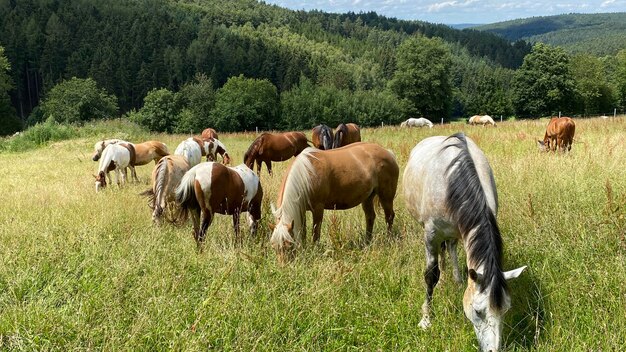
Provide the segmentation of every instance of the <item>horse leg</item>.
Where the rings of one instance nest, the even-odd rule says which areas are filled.
[[[315,207],[312,212],[313,224],[313,243],[317,243],[319,240],[321,232],[321,228],[323,217],[324,212],[324,208],[323,205],[318,205],[320,206]]]
[[[135,166],[133,165],[130,166],[131,171],[131,175],[132,179],[138,183],[139,183],[139,180],[137,176]]]
[[[242,240],[240,236],[240,212],[239,210],[235,210],[232,215],[233,219],[233,226],[235,234],[235,244],[239,246],[242,242]]]
[[[446,243],[449,253],[452,265],[453,271],[453,275],[454,281],[458,284],[462,284],[462,278],[459,269],[458,259],[457,246],[458,241],[457,239],[453,239],[453,240],[446,241]]]
[[[272,173],[272,166],[271,161],[265,161],[266,166],[268,170],[270,176],[274,175]]]
[[[372,238],[373,227],[376,216],[373,203],[374,193],[362,203],[362,207],[365,214],[366,222],[365,242],[363,243],[366,245],[370,245]]]
[[[199,251],[201,252],[203,251],[203,247],[204,241],[206,234],[208,228],[212,222],[213,218],[213,216],[212,212],[205,209],[202,212],[203,216],[198,235],[197,240],[197,246]]]
[[[388,236],[392,236],[392,227],[395,217],[395,213],[393,209],[393,197],[390,198],[392,199],[380,199],[380,203],[383,208],[385,215],[385,220],[387,224],[387,230]]]
[[[125,168],[122,171],[122,183],[125,184],[127,182],[128,170],[129,169]]]
[[[259,177],[261,173],[262,163],[261,161],[257,159],[256,161],[257,169],[257,174]]]
[[[435,241],[436,235],[434,225],[430,220],[425,227],[425,236],[426,268],[424,273],[424,277],[426,285],[426,295],[425,300],[422,306],[422,318],[419,325],[423,330],[431,326],[431,306],[434,289],[440,278],[440,272],[438,264],[438,252],[441,244]]]

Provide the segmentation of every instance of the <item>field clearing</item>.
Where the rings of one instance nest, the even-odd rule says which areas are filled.
[[[375,221],[373,245],[363,249],[357,245],[364,231],[364,216],[360,207],[347,211],[326,211],[320,243],[299,253],[296,260],[285,267],[278,264],[269,244],[270,203],[275,202],[286,163],[273,163],[275,175],[270,178],[264,166],[261,179],[265,195],[259,236],[235,247],[231,217],[218,215],[208,232],[205,252],[197,255],[190,225],[153,227],[149,207],[139,193],[148,188],[152,165],[136,168],[142,183],[110,188],[96,195],[93,178],[98,163],[90,161],[94,139],[76,139],[21,153],[0,153],[0,349],[17,350],[356,350],[469,351],[478,349],[472,325],[462,314],[463,287],[454,284],[450,268],[444,269],[433,298],[434,324],[427,332],[418,328],[425,291],[423,280],[424,258],[421,226],[405,211],[401,179],[395,203],[394,238],[387,238],[381,211]],[[503,336],[505,349],[553,351],[574,350],[624,350],[626,336],[626,117],[621,118],[576,120],[576,137],[571,154],[539,154],[535,141],[543,136],[547,120],[504,122],[495,128],[454,124],[425,129],[401,129],[394,127],[362,130],[363,140],[377,142],[396,153],[402,173],[412,147],[425,137],[464,131],[483,149],[494,171],[499,198],[498,220],[505,245],[504,265],[507,270],[528,264],[529,269],[511,284],[513,307],[506,316]],[[237,165],[256,134],[219,134]],[[154,135],[145,137],[162,140],[172,152],[185,135]],[[310,245],[311,221],[308,213],[308,237]],[[461,250],[460,259],[463,269],[465,257]]]

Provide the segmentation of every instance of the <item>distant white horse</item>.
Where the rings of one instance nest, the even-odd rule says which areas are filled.
[[[104,148],[101,156],[97,175],[94,175],[95,181],[96,193],[102,188],[105,188],[107,184],[106,179],[108,178],[110,184],[112,182],[109,172],[114,170],[116,175],[116,183],[121,186],[120,179],[122,183],[126,183],[127,169],[130,165],[130,161],[134,158],[134,148],[132,144],[128,143],[116,143],[114,144],[110,144]]]
[[[463,300],[464,313],[473,325],[481,350],[486,351],[496,351],[500,348],[503,316],[511,306],[511,301],[507,288],[507,281],[520,275],[526,267],[504,272],[502,263],[503,251],[502,238],[496,219],[498,201],[494,176],[485,155],[472,140],[460,132],[449,137],[439,136],[426,138],[416,145],[411,152],[403,177],[404,195],[408,211],[424,228],[424,235],[426,255],[426,266],[424,277],[427,287],[425,300],[422,306],[422,318],[418,326],[426,330],[431,324],[431,304],[434,289],[440,277],[438,261],[443,242],[449,251],[456,281],[461,281],[456,250],[457,241],[461,241],[466,253],[466,262],[469,276]]]
[[[186,158],[190,168],[200,163],[202,159],[202,156],[208,155],[210,152],[209,147],[209,142],[194,137],[190,137],[179,144],[176,149],[174,153],[176,155],[180,155]]]
[[[401,123],[400,127],[423,127],[427,126],[431,129],[433,127],[433,123],[429,120],[425,118],[410,118],[405,121]]]
[[[471,125],[481,124],[484,126],[483,127],[488,124],[490,124],[496,127],[496,124],[490,115],[474,115],[468,119],[468,123]]]

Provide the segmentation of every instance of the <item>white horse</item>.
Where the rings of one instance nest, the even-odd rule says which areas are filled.
[[[438,258],[444,241],[449,251],[456,281],[460,281],[456,248],[457,241],[461,240],[467,254],[466,259],[469,277],[463,300],[464,314],[472,322],[481,350],[494,351],[500,348],[503,315],[511,306],[506,280],[520,276],[526,266],[507,272],[502,272],[502,238],[496,221],[497,203],[496,186],[492,171],[485,156],[472,140],[459,133],[449,137],[437,136],[424,139],[412,150],[403,176],[404,194],[408,210],[425,228],[424,234],[427,266],[424,273],[427,289],[425,301],[422,307],[422,318],[418,326],[426,330],[431,324],[431,303],[434,288],[440,277]]]
[[[429,120],[425,118],[410,118],[405,121],[401,123],[400,127],[423,127],[427,126],[431,129],[433,127],[433,123]]]
[[[130,143],[129,142],[119,139],[106,139],[108,140],[103,140],[95,143],[94,146],[94,153],[92,157],[93,162],[94,161],[98,161],[100,158],[103,151],[109,144],[128,143]]]
[[[189,164],[190,168],[200,163],[202,159],[202,156],[209,154],[209,142],[198,139],[199,138],[190,137],[179,144],[175,150],[174,154],[184,156]]]
[[[110,184],[112,182],[109,172],[115,169],[116,179],[118,186],[126,182],[127,173],[127,169],[130,165],[130,161],[134,158],[134,147],[128,143],[116,143],[114,144],[110,144],[104,148],[101,156],[97,175],[94,175],[95,181],[96,193],[102,188],[105,188],[107,184],[106,179],[108,178]]]
[[[474,115],[468,119],[468,123],[471,125],[481,124],[484,126],[483,127],[488,124],[490,124],[496,127],[496,125],[494,121],[491,116],[487,115]]]

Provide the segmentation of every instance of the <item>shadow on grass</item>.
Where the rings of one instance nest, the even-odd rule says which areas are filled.
[[[539,343],[549,325],[546,306],[549,306],[548,298],[544,290],[538,277],[533,274],[532,268],[528,268],[521,276],[508,282],[512,300],[512,306],[510,310],[506,315],[504,328],[503,329],[504,343],[509,349],[522,348],[526,349],[536,347]]]

